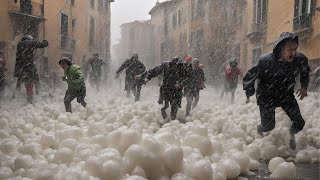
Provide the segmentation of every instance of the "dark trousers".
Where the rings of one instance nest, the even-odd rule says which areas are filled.
[[[186,116],[189,116],[190,115],[191,107],[194,108],[197,104],[199,100],[199,90],[195,91],[187,91],[186,94],[187,103],[186,108]]]
[[[64,101],[66,112],[72,112],[71,108],[71,104],[72,100],[75,100],[73,99],[77,98],[77,102],[81,104],[84,107],[86,107],[87,103],[85,101],[86,91],[86,87],[83,87],[79,90],[74,90],[68,89],[66,92],[64,99]]]
[[[4,79],[0,79],[0,100],[2,98],[4,94],[5,86],[4,76],[0,76],[0,78],[2,78]]]
[[[304,126],[305,122],[301,115],[299,107],[295,98],[293,97],[288,100],[280,105],[280,106],[285,112],[288,115],[292,122],[292,127],[291,125],[290,132],[293,134],[295,134],[302,130]],[[270,106],[260,105],[259,107],[260,111],[262,130],[263,132],[267,132],[273,130],[275,126],[275,108],[278,106]]]
[[[171,97],[167,97],[170,95],[166,94],[165,95],[165,103],[163,107],[161,109],[162,115],[165,120],[166,116],[166,110],[169,106],[170,104],[171,108],[170,117],[171,120],[175,120],[176,118],[177,112],[180,107],[181,107],[182,93],[183,92],[174,92],[174,93],[169,96]]]
[[[141,82],[140,84],[139,81],[126,79],[125,85],[125,89],[127,93],[127,97],[131,96],[130,95],[130,91],[132,91],[135,97],[135,102],[140,101],[140,94],[142,86]]]

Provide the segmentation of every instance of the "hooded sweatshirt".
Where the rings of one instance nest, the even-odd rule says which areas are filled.
[[[63,79],[68,83],[68,89],[71,90],[79,90],[84,87],[85,87],[84,75],[81,69],[78,65],[73,64],[66,70],[64,75],[65,75]]]
[[[248,97],[252,96],[255,92],[255,80],[258,80],[257,91],[256,93],[258,105],[266,105],[279,106],[294,97],[294,87],[296,83],[295,78],[300,74],[300,82],[302,88],[307,89],[309,82],[309,76],[310,68],[308,64],[308,58],[304,54],[297,52],[296,56],[292,62],[287,62],[280,59],[281,47],[289,40],[293,40],[298,42],[298,37],[291,33],[286,32],[281,34],[279,38],[275,44],[272,52],[265,54],[260,57],[258,61],[246,74],[243,80],[243,87]]]

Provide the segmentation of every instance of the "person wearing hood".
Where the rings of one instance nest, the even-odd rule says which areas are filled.
[[[85,66],[85,72],[87,72],[89,67],[91,66],[91,70],[89,80],[93,86],[94,85],[96,88],[98,92],[100,88],[101,77],[102,67],[103,66],[105,66],[107,68],[107,72],[109,72],[110,68],[108,64],[106,62],[99,58],[99,54],[98,53],[94,53],[92,58],[89,59]]]
[[[242,77],[243,77],[241,70],[238,66],[238,64],[237,59],[231,59],[228,66],[224,67],[224,84],[221,94],[220,98],[222,99],[225,93],[231,92],[231,102],[233,105],[234,101],[234,95],[238,84],[238,80],[239,76]]]
[[[166,109],[170,106],[171,106],[171,114],[170,118],[171,120],[175,120],[179,107],[181,107],[182,93],[183,88],[184,86],[187,82],[183,72],[184,70],[183,66],[184,64],[183,60],[179,57],[175,57],[170,61],[166,61],[150,70],[147,73],[144,80],[145,84],[153,78],[159,76],[159,75],[163,75],[163,80],[162,84],[160,88],[160,98],[163,102],[164,100],[164,105],[161,109],[161,111],[163,119],[166,119],[167,117]]]
[[[308,58],[303,54],[297,51],[299,43],[297,36],[289,32],[283,32],[275,44],[272,52],[262,55],[254,66],[248,71],[243,79],[243,88],[248,99],[256,92],[257,101],[260,111],[261,123],[257,127],[258,133],[263,136],[263,132],[271,131],[275,126],[275,110],[277,107],[281,107],[289,117],[292,122],[290,129],[291,138],[289,144],[292,149],[296,149],[295,134],[302,130],[305,124],[305,122],[301,115],[297,101],[294,95],[294,88],[296,83],[295,78],[296,76],[300,75],[300,80],[301,88],[296,93],[301,100],[308,95],[307,90],[309,82],[309,76],[310,68],[308,64]],[[255,81],[258,80],[257,86],[257,90],[255,90]]]
[[[65,94],[64,101],[66,112],[72,112],[71,105],[72,100],[76,98],[77,98],[77,102],[81,104],[84,108],[88,104],[85,102],[86,90],[84,75],[79,66],[74,64],[73,63],[69,58],[65,57],[63,57],[59,62],[60,67],[64,70],[64,75],[62,78],[63,81],[67,82],[68,86],[68,88]]]
[[[136,75],[139,75],[145,72],[145,65],[140,61],[139,60],[137,52],[136,54],[135,52],[131,58],[126,60],[119,68],[116,72],[116,74],[115,78],[119,78],[120,75],[123,70],[126,69],[125,86],[125,90],[127,93],[127,97],[131,96],[130,95],[130,90],[132,90],[135,97],[135,100],[136,102],[140,100],[140,95],[142,84],[137,80],[135,78]]]
[[[200,89],[201,91],[204,87],[205,76],[204,75],[204,71],[200,68],[199,61],[197,58],[194,58],[193,63],[193,67],[190,73],[190,77],[187,82],[186,86],[184,88],[187,101],[186,110],[186,116],[190,116],[191,107],[193,109],[197,104],[199,100],[200,96]]]
[[[33,94],[33,85],[34,83],[36,89],[36,93],[38,93],[40,84],[36,65],[34,63],[35,59],[34,58],[35,50],[38,48],[44,48],[48,46],[49,45],[47,40],[43,40],[42,42],[34,40],[32,36],[30,35],[25,35],[19,42],[17,45],[16,60],[15,65],[14,76],[18,78],[16,87],[17,91],[20,91],[21,87],[21,85],[24,81],[25,85],[27,94],[27,101],[32,104]]]
[[[7,71],[7,68],[5,67],[5,63],[4,59],[0,56],[0,99],[2,98],[4,93],[5,87],[5,71]]]

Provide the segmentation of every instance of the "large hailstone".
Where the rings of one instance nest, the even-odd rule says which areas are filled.
[[[281,162],[283,163],[279,164],[272,174],[270,176],[271,178],[280,179],[295,179],[296,177],[296,166],[291,162]]]
[[[279,157],[276,157],[272,158],[269,162],[268,167],[270,172],[273,173],[280,163],[285,162],[285,160],[283,158]]]

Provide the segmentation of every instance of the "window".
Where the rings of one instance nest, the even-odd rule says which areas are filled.
[[[315,5],[314,0],[295,0],[294,13],[293,26],[293,30],[295,31],[307,28],[310,28],[311,26],[312,19],[311,18],[312,13],[314,10]]]
[[[259,24],[257,25],[264,24],[267,22],[267,0],[254,0],[254,24]]]
[[[254,49],[253,48],[252,55],[252,63],[253,65],[256,64],[262,54],[262,50],[261,47],[259,47]]]
[[[90,5],[91,9],[94,9],[95,4],[95,0],[88,0],[90,1]]]
[[[95,24],[94,19],[91,15],[90,17],[89,24],[89,46],[94,46],[95,29]]]
[[[76,19],[72,19],[72,31],[76,30],[75,29],[76,23]]]
[[[175,13],[173,14],[172,23],[173,29],[175,29],[177,24],[177,14]]]
[[[98,0],[98,10],[99,12],[103,12],[105,8],[104,1],[105,0]]]
[[[178,20],[177,18],[178,24],[179,25],[183,24],[182,23],[181,21],[182,19],[181,20],[182,13],[181,15],[181,10],[178,10],[178,18],[177,16]]]
[[[166,18],[165,20],[164,27],[164,32],[166,36],[168,33],[168,23]]]
[[[71,0],[71,5],[74,6],[75,4],[75,0]]]
[[[61,47],[63,48],[67,47],[68,39],[68,16],[62,13],[61,14]]]
[[[194,20],[198,18],[199,17],[203,17],[205,14],[204,3],[206,3],[202,0],[192,0],[191,3],[191,10],[192,20]]]

